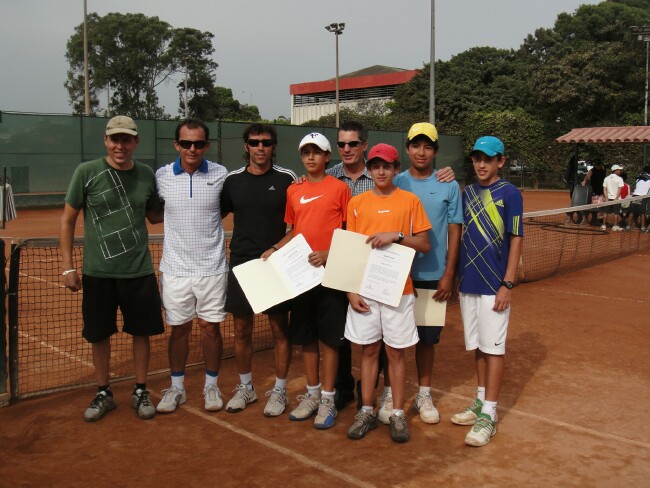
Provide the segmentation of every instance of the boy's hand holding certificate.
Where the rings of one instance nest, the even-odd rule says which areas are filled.
[[[249,302],[254,312],[259,313],[277,304],[290,299],[320,284],[323,276],[324,270],[323,266],[316,267],[309,264],[308,257],[312,251],[302,234],[298,234],[291,241],[275,252],[265,261],[258,259],[233,267],[233,271]]]
[[[357,293],[365,297],[396,307],[400,301],[415,254],[415,250],[395,243],[381,249],[373,249],[370,244],[366,242],[368,236],[348,231],[337,229],[334,233],[322,285],[343,291]]]

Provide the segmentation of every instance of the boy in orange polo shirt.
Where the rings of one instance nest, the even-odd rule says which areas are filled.
[[[348,432],[348,438],[359,439],[376,426],[376,417],[372,400],[382,339],[388,358],[388,371],[392,382],[393,408],[390,416],[391,436],[394,442],[406,442],[410,438],[404,410],[405,372],[405,349],[419,342],[414,316],[414,295],[412,282],[409,276],[406,283],[402,298],[397,307],[392,307],[354,293],[348,293],[349,303],[345,332],[345,337],[353,343],[362,345],[361,380],[363,405]],[[374,188],[351,199],[348,208],[347,230],[369,235],[367,241],[374,248],[380,248],[395,243],[410,247],[423,254],[430,250],[428,231],[432,227],[421,203],[415,194],[395,187],[392,180],[399,170],[398,152],[394,147],[386,144],[378,144],[370,150],[366,164],[374,183]]]

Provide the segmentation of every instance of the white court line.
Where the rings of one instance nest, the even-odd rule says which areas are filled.
[[[18,334],[23,337],[33,342],[37,343],[41,346],[68,359],[70,359],[90,368],[94,368],[93,364],[78,357],[46,342],[25,332],[19,331]]]
[[[499,411],[517,415],[527,418],[536,420],[556,427],[560,427],[598,437],[615,441],[621,443],[650,449],[650,444],[591,429],[551,419],[537,415],[513,409],[507,409],[502,407],[498,407]],[[444,395],[449,395],[472,403],[473,399],[465,396],[454,393],[432,388],[430,389]]]
[[[286,456],[301,462],[309,467],[317,469],[340,480],[356,486],[369,488],[376,486],[366,482],[337,470],[303,455],[297,452],[260,437],[244,429],[240,428],[206,413],[196,408],[185,405],[183,405],[182,409],[192,414],[237,434]],[[150,394],[160,400],[163,396],[156,394]]]
[[[625,301],[637,303],[647,303],[647,300],[640,300],[627,298],[607,296],[591,294],[572,291],[566,291],[555,289],[538,288],[541,291],[557,293],[561,293],[580,296],[595,298],[612,300]]]

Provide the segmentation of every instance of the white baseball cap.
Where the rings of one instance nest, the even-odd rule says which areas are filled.
[[[323,135],[314,131],[313,133],[308,134],[303,138],[299,144],[299,151],[305,146],[309,144],[313,144],[319,147],[321,150],[331,152],[331,147],[330,143],[327,138]]]
[[[617,164],[613,164],[611,168],[611,171],[622,170],[624,169],[623,166]]]

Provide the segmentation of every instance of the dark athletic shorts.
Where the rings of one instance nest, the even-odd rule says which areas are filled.
[[[93,343],[101,342],[117,332],[117,308],[121,309],[124,324],[122,331],[134,336],[150,336],[163,333],[164,327],[162,316],[162,309],[157,280],[154,273],[146,276],[135,278],[99,278],[86,275],[82,275],[83,285],[82,311],[84,324],[82,335],[88,342]]]
[[[444,327],[438,326],[417,326],[418,333],[420,342],[429,345],[439,344],[441,332]],[[414,288],[419,288],[431,290],[436,290],[438,286],[438,280],[426,281],[419,281],[413,280],[413,284]]]
[[[225,311],[238,316],[244,316],[255,315],[232,269],[228,272],[226,298],[225,307]],[[290,308],[290,300],[276,305],[264,311],[263,314],[285,314],[289,312]]]
[[[314,288],[300,295],[292,300],[290,323],[288,336],[291,342],[298,345],[307,345],[319,340],[331,347],[338,348],[343,338],[348,307],[349,303],[345,292],[328,288],[319,285]]]

